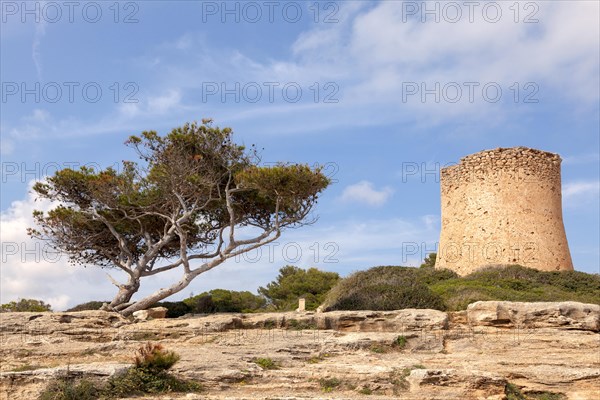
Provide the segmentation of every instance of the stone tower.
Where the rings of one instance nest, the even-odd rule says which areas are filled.
[[[441,170],[441,209],[442,223],[436,268],[448,268],[463,276],[485,265],[516,264],[547,271],[574,270],[565,233],[562,216],[561,182],[560,167],[561,160],[558,154],[522,147],[514,147],[483,151],[465,157],[457,164]]]

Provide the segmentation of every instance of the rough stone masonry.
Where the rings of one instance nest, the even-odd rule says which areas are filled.
[[[560,158],[558,154],[522,147],[514,147],[482,151],[462,158],[458,164],[441,170],[441,207],[442,223],[436,268],[448,268],[463,276],[483,266],[517,264],[546,271],[573,270],[572,261],[563,224],[562,213]]]

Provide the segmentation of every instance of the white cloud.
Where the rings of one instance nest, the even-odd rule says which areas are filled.
[[[562,190],[563,199],[565,206],[570,208],[580,206],[586,203],[594,202],[598,202],[600,195],[600,181],[577,181],[564,184]]]
[[[177,90],[170,90],[168,93],[162,96],[159,96],[148,99],[148,111],[153,114],[156,113],[163,114],[176,108],[180,106],[181,97],[181,93]]]
[[[86,269],[69,265],[66,258],[56,254],[44,243],[31,239],[26,233],[26,228],[35,226],[32,216],[33,210],[47,210],[56,205],[48,201],[37,201],[31,192],[24,200],[12,202],[9,208],[0,214],[1,225],[0,230],[2,241],[2,261],[0,282],[1,288],[0,295],[2,303],[23,298],[33,298],[42,300],[52,305],[56,311],[65,308],[68,304],[72,305],[77,304],[78,298],[89,296],[99,296],[103,288],[105,290],[111,286],[105,278],[100,270]],[[30,190],[33,180],[29,185]]]
[[[366,204],[372,206],[381,206],[392,196],[393,192],[392,188],[386,186],[380,190],[376,190],[371,182],[367,181],[361,181],[357,183],[349,186],[345,188],[341,196],[341,200],[349,202],[356,202]]]
[[[43,19],[35,24],[35,29],[34,38],[32,46],[32,58],[36,69],[38,80],[42,81],[42,63],[40,50],[42,38],[46,35],[46,27],[47,23],[45,19],[41,18]],[[42,3],[42,8],[46,5]]]

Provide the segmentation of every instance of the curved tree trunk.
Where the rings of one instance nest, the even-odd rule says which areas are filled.
[[[148,296],[129,305],[125,308],[119,311],[124,316],[130,316],[136,311],[143,310],[148,308],[160,301],[182,290],[190,284],[193,279],[201,273],[213,268],[225,261],[224,259],[219,259],[205,265],[205,267],[199,269],[191,272],[185,273],[181,280],[167,288],[162,288]]]
[[[106,307],[102,307],[102,309],[113,311],[118,311],[126,307],[129,303],[133,295],[138,291],[140,286],[140,282],[139,278],[130,277],[128,283],[123,285],[119,285],[119,290],[117,294],[113,299]]]

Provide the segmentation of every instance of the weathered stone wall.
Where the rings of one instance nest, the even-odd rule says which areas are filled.
[[[441,170],[441,203],[442,225],[436,268],[449,268],[464,276],[482,266],[504,264],[517,264],[542,270],[572,270],[573,267],[562,219],[560,157],[556,154],[523,147],[514,147],[483,151],[462,158],[459,164]]]

